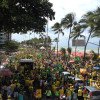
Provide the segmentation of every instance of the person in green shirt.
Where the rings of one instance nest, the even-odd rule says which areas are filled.
[[[55,94],[56,99],[59,99],[60,95],[60,93],[58,89],[56,89]]]
[[[47,89],[45,95],[46,93],[46,98],[49,99],[51,99],[52,95],[52,93],[50,89]]]

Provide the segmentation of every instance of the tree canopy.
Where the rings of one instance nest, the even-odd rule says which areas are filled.
[[[40,48],[41,46],[48,47],[46,46],[50,47],[52,41],[50,37],[51,36],[45,37],[46,36],[38,38],[33,38],[29,40],[23,41],[22,40],[21,44],[25,44],[38,48]],[[48,43],[46,43],[46,40],[48,40]]]
[[[5,50],[6,52],[10,52],[17,51],[19,46],[19,43],[15,41],[11,40],[13,41],[6,41],[5,44]]]
[[[45,31],[45,27],[47,23],[47,19],[53,20],[54,18],[55,13],[52,9],[52,3],[51,3],[47,0],[0,0],[0,31],[4,32],[13,33],[19,33],[21,32],[26,33],[27,31],[40,32]]]

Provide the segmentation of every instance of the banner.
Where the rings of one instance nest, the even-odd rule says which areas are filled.
[[[74,38],[72,41],[72,46],[85,46],[85,39],[80,39],[76,40]]]

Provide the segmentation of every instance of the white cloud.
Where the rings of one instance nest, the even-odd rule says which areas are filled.
[[[56,13],[55,16],[55,21],[49,22],[50,26],[51,26],[56,22],[60,22],[60,21],[66,14],[71,12],[75,12],[76,14],[77,19],[80,19],[82,15],[86,13],[88,11],[90,11],[96,9],[99,5],[100,7],[100,4],[98,0],[49,0],[52,4],[53,2],[53,8]]]

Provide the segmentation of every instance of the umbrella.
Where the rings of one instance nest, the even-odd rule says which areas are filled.
[[[84,55],[84,53],[82,52],[72,52],[72,55],[75,56],[83,57]]]
[[[72,63],[76,62],[73,60],[68,61],[71,63]]]
[[[8,69],[0,69],[0,75],[3,76],[11,76],[13,73]]]

